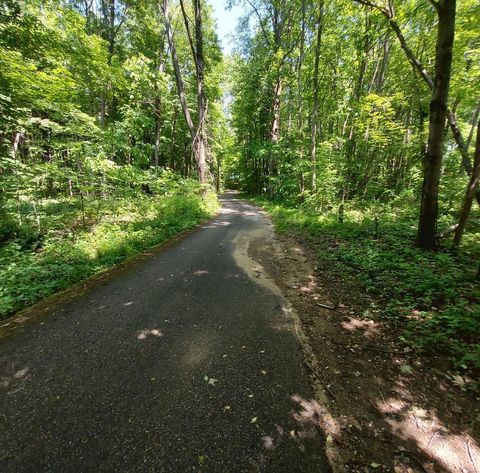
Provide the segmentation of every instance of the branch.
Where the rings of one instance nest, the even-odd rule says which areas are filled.
[[[467,151],[469,149],[473,136],[473,134],[478,122],[480,114],[480,100],[476,108],[472,121],[471,127],[468,138],[467,137],[466,147]]]
[[[266,31],[260,14],[255,6],[250,0],[246,0],[248,4],[252,7],[258,18],[261,29],[265,39],[269,45],[270,46],[271,46],[271,42],[268,36]]]
[[[119,23],[114,31],[113,35],[113,39],[115,39],[119,31],[125,20],[127,16],[128,11],[128,7],[124,12],[122,17]]]
[[[368,0],[353,0],[353,1],[361,4],[375,9],[383,13],[383,14],[387,13],[388,14],[389,13],[386,9],[375,3]]]
[[[394,19],[393,12],[374,3],[369,0],[352,0],[355,2],[377,10],[386,18],[396,35],[398,40],[408,59],[411,64],[419,73],[428,85],[430,89],[433,89],[434,81],[426,69],[416,57],[412,50],[409,47],[398,24]]]
[[[189,42],[191,48],[193,59],[195,63],[196,70],[198,71],[198,67],[196,51],[194,46],[190,28],[189,23],[190,20],[186,12],[183,0],[180,0],[180,4],[185,25]]]

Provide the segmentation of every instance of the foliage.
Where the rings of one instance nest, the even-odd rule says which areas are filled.
[[[446,248],[439,253],[424,252],[414,246],[414,233],[415,221],[398,215],[393,207],[383,206],[381,210],[373,207],[349,206],[344,215],[344,223],[339,223],[336,210],[322,214],[309,210],[287,207],[277,202],[258,198],[253,198],[272,214],[276,227],[280,231],[291,231],[303,234],[315,246],[320,266],[338,275],[339,280],[346,281],[352,291],[369,294],[368,318],[375,314],[400,330],[404,342],[416,348],[450,355],[459,368],[480,368],[480,294],[476,268],[471,266],[471,261],[479,257],[480,249],[477,245],[480,228],[476,228],[475,238],[470,238],[466,243],[464,251],[459,252]],[[378,228],[375,222],[375,216],[378,220]]]
[[[11,0],[0,3],[0,318],[114,264],[191,226],[214,212],[217,199],[206,189],[202,189],[190,179],[195,177],[189,134],[180,114],[173,72],[170,65],[163,21],[157,2],[146,0],[134,2],[120,0],[99,2],[51,0]],[[209,7],[204,6],[205,68],[206,93],[211,111],[205,124],[209,141],[208,165],[212,175],[224,150],[217,142],[225,126],[219,105],[222,58]],[[195,97],[195,70],[186,33],[177,12],[175,19],[178,55],[185,71],[186,92]]]
[[[480,5],[473,0],[457,2],[453,61],[448,105],[455,114],[458,125],[457,136],[446,126],[444,150],[438,153],[443,164],[437,200],[432,178],[422,193],[422,182],[432,166],[431,156],[426,156],[432,89],[408,57],[405,46],[432,78],[435,73],[435,48],[439,14],[430,2],[334,0],[277,2],[273,0],[253,0],[248,2],[246,19],[239,27],[239,45],[234,58],[232,120],[235,137],[235,150],[226,166],[228,182],[258,198],[274,215],[277,226],[303,232],[311,238],[317,248],[320,262],[352,279],[352,286],[371,295],[381,315],[397,326],[407,342],[417,347],[448,352],[459,366],[480,367],[480,318],[478,282],[480,250],[479,207],[474,203],[461,248],[452,249],[451,232],[441,241],[438,253],[425,253],[415,246],[415,228],[426,210],[420,206],[427,196],[435,194],[432,216],[439,235],[458,221],[465,195],[474,148],[474,132],[480,106],[478,101],[479,69],[479,43],[473,18],[480,14]],[[465,152],[461,152],[458,135],[470,140]]]
[[[85,199],[83,209],[78,199],[64,198],[44,199],[33,209],[33,202],[25,199],[22,203],[23,215],[27,218],[14,238],[0,248],[0,317],[5,316],[55,292],[122,261],[151,246],[160,243],[179,232],[195,225],[199,221],[212,215],[217,209],[216,197],[212,194],[202,199],[199,185],[194,181],[180,178],[168,171],[159,176],[141,175],[137,185],[144,185],[147,180],[153,190],[149,195],[131,188],[120,191],[105,198],[90,197]]]

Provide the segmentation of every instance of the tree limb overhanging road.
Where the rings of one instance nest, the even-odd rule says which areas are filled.
[[[261,211],[230,194],[225,194],[220,215],[179,240],[175,245],[156,251],[152,255],[68,302],[54,305],[48,314],[32,318],[0,341],[0,471],[5,472],[129,471],[181,472],[186,471],[240,472],[245,471],[328,471],[323,454],[323,444],[315,425],[312,393],[292,315],[279,290],[248,255],[248,247],[259,235],[272,236],[271,224]]]

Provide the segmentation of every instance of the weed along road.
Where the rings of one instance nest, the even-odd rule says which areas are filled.
[[[229,193],[222,197],[222,209],[220,215],[166,248],[156,250],[113,276],[101,279],[90,289],[66,302],[53,302],[47,313],[28,318],[0,338],[0,472],[224,472],[328,472],[323,453],[323,442],[317,429],[313,397],[299,342],[295,333],[295,320],[280,292],[249,254],[249,248],[258,238],[272,235],[271,224],[259,210]]]

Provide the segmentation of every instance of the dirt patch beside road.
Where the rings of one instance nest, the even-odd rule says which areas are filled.
[[[421,358],[398,343],[398,336],[379,321],[371,319],[365,311],[365,297],[349,282],[337,279],[318,261],[314,251],[293,235],[281,235],[277,238],[259,238],[249,247],[249,254],[278,285],[298,315],[306,354],[305,362],[311,370],[312,382],[316,388],[318,425],[327,438],[327,453],[335,471],[447,472],[476,473],[480,472],[480,450],[478,446],[480,415],[479,402],[472,393],[462,391],[462,378],[444,370],[442,359]]]

